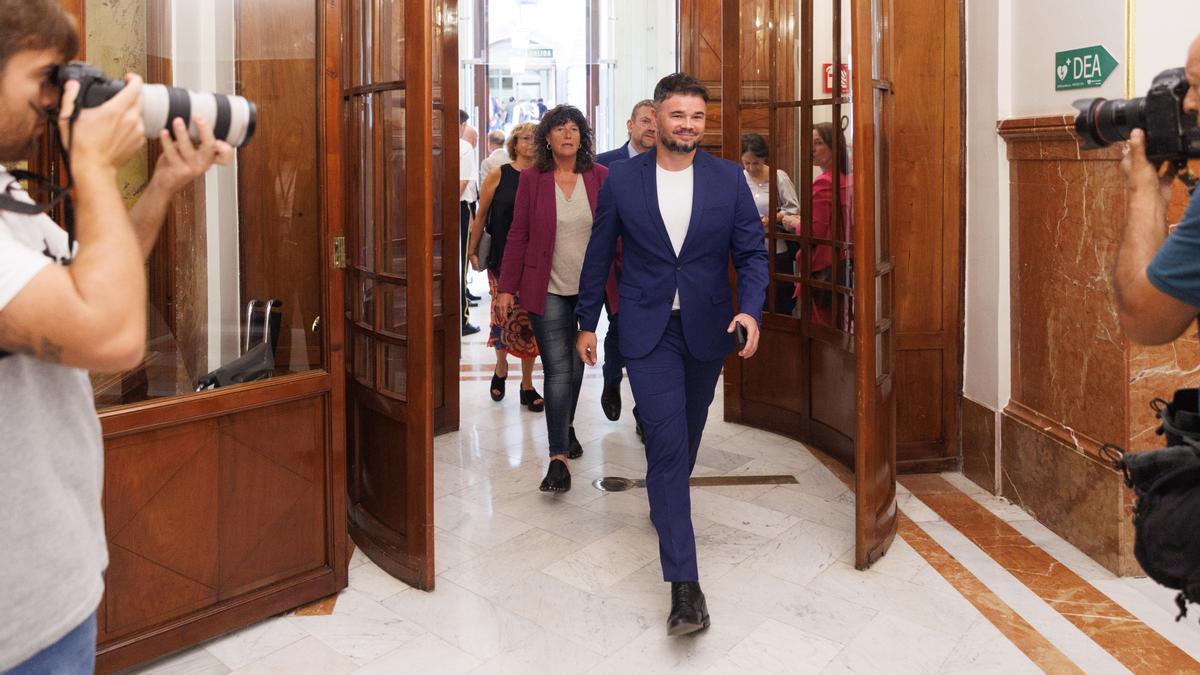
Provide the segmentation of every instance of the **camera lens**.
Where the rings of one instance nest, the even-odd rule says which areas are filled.
[[[1079,111],[1075,119],[1075,129],[1084,142],[1081,146],[1085,149],[1094,149],[1103,148],[1115,143],[1128,140],[1134,128],[1145,128],[1145,98],[1107,100],[1102,98],[1077,101],[1073,104]]]
[[[202,116],[209,122],[216,138],[227,142],[234,147],[241,147],[250,141],[255,130],[257,110],[253,103],[239,96],[193,91],[161,85],[144,85],[142,96],[144,121],[148,137],[157,137],[160,130],[169,129],[171,120],[182,118],[187,122],[189,136],[194,140],[198,140],[199,136],[194,120],[196,116]]]

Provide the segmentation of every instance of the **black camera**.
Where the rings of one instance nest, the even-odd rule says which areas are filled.
[[[201,92],[157,84],[145,84],[142,90],[143,119],[147,138],[157,138],[160,130],[169,129],[173,119],[182,118],[188,126],[189,135],[195,142],[199,137],[193,120],[196,115],[203,115],[209,121],[215,137],[235,147],[242,147],[250,141],[255,131],[257,112],[255,104],[240,96]],[[80,88],[77,100],[79,108],[90,108],[98,106],[109,100],[126,85],[123,80],[109,80],[101,70],[87,63],[74,62],[57,67],[52,79],[60,89],[69,81],[79,81]]]
[[[1102,98],[1078,100],[1073,105],[1080,111],[1075,120],[1075,129],[1083,140],[1082,149],[1098,149],[1129,139],[1132,129],[1139,128],[1145,131],[1147,159],[1156,164],[1166,161],[1181,165],[1193,158],[1200,158],[1200,131],[1197,127],[1196,115],[1185,111],[1183,106],[1189,87],[1183,67],[1163,71],[1154,78],[1148,93],[1144,98],[1106,100]]]

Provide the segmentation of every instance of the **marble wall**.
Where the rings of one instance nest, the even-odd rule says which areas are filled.
[[[996,451],[996,413],[990,408],[969,398],[963,397],[960,404],[962,472],[965,476],[994,494],[1000,492],[996,477],[997,456]]]
[[[1124,224],[1125,199],[1119,147],[1084,153],[1078,151],[1070,115],[1006,120],[999,124],[1010,162],[1012,398],[1003,413],[998,459],[1001,470],[999,492],[1111,570],[1122,575],[1140,573],[1132,554],[1131,497],[1119,474],[1097,453],[1104,442],[1139,451],[1158,446],[1154,416],[1147,403],[1157,395],[1168,399],[1176,388],[1200,385],[1200,344],[1193,333],[1173,344],[1152,349],[1131,344],[1120,330],[1108,279]],[[964,473],[973,463],[972,478],[988,487],[979,452],[968,453],[968,439],[964,433]],[[964,404],[964,421],[967,425],[969,407]],[[1177,198],[1172,216],[1180,212]]]

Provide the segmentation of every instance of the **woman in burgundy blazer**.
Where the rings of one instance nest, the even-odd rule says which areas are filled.
[[[543,362],[545,410],[551,463],[540,490],[558,492],[570,489],[568,461],[583,454],[572,425],[583,375],[583,365],[574,351],[577,328],[574,314],[578,296],[579,278],[596,208],[599,190],[608,170],[594,162],[591,131],[584,115],[574,107],[561,105],[547,112],[534,134],[539,156],[534,166],[521,172],[512,222],[502,259],[497,306],[502,314],[512,305],[514,294],[519,294],[521,305],[529,312]],[[608,296],[616,313],[615,279],[610,275]]]

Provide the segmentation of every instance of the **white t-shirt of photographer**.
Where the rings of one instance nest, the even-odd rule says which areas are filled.
[[[58,365],[21,354],[0,357],[0,506],[0,638],[0,673],[9,669],[57,641],[95,612],[101,596],[107,557],[101,503],[103,476],[103,446],[89,379],[85,370]],[[67,235],[46,215],[24,215],[0,209],[0,320],[7,305],[49,264],[60,264],[67,259]],[[0,168],[0,191],[13,184],[12,176]],[[30,201],[24,193],[13,189],[9,194],[23,201]]]

